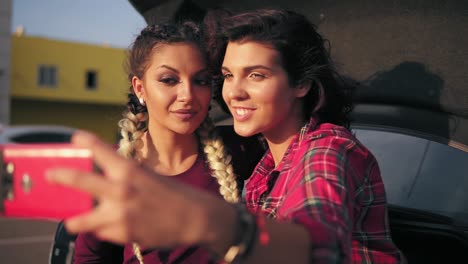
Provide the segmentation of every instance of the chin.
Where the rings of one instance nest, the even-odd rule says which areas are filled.
[[[176,133],[180,135],[193,135],[191,134],[195,133],[195,129],[186,130],[184,129],[178,129],[174,131]]]
[[[178,126],[180,127],[176,127],[172,130],[175,132],[182,135],[189,135],[195,133],[195,132],[199,126]]]
[[[205,119],[206,118],[195,118],[197,119],[193,119],[186,122],[180,122],[179,125],[180,126],[184,127],[185,129],[189,129],[194,131],[198,129],[203,123]]]
[[[244,137],[248,137],[254,135],[258,133],[254,128],[234,122],[234,129],[237,134]]]

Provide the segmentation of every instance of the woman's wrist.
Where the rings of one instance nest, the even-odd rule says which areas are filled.
[[[265,219],[261,216],[258,217],[250,213],[243,204],[230,204],[220,199],[208,199],[195,210],[197,213],[196,217],[190,221],[194,224],[191,229],[196,235],[189,243],[202,245],[212,252],[218,259],[227,264],[236,263],[247,258],[251,254],[254,247],[258,243],[263,246],[269,244],[269,235],[266,231]]]
[[[230,264],[239,263],[247,259],[252,252],[256,244],[263,246],[269,245],[269,235],[266,231],[265,220],[262,216],[256,216],[250,213],[244,204],[223,204],[228,207],[222,210],[217,210],[212,213],[210,218],[216,221],[207,221],[209,229],[208,228],[205,244],[223,264]]]
[[[236,219],[237,223],[235,229],[235,238],[233,242],[228,249],[222,258],[225,264],[239,263],[247,257],[255,244],[257,239],[258,229],[257,220],[255,216],[249,212],[245,206],[241,204],[235,204],[236,212],[237,216]]]

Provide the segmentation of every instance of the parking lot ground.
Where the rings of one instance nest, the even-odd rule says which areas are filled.
[[[49,261],[49,254],[58,222],[17,219],[4,219],[0,218],[0,262],[3,264],[32,264],[30,263],[47,264]]]

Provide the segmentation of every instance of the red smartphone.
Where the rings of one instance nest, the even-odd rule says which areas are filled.
[[[90,172],[97,171],[90,150],[75,147],[70,144],[54,143],[42,144],[10,144],[0,145],[0,190],[1,197],[0,216],[39,219],[61,220],[91,210],[95,203],[93,197],[89,194],[78,190],[63,186],[49,183],[45,178],[45,170],[54,167],[68,167]]]

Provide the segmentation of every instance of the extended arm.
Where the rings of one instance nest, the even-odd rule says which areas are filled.
[[[48,180],[83,190],[95,195],[99,202],[96,208],[89,212],[65,221],[67,229],[72,233],[83,232],[92,232],[99,238],[118,243],[138,242],[141,246],[152,247],[172,247],[183,244],[203,244],[219,256],[223,256],[235,239],[237,222],[236,210],[233,206],[218,198],[175,181],[167,177],[161,177],[116,154],[113,148],[105,144],[93,135],[79,131],[73,138],[73,143],[78,146],[91,149],[96,161],[103,171],[104,176],[62,168],[53,169],[48,172]],[[264,262],[269,263],[308,263],[309,242],[307,232],[299,225],[267,221],[265,227],[271,239],[267,246],[255,246],[248,261],[252,263]]]

